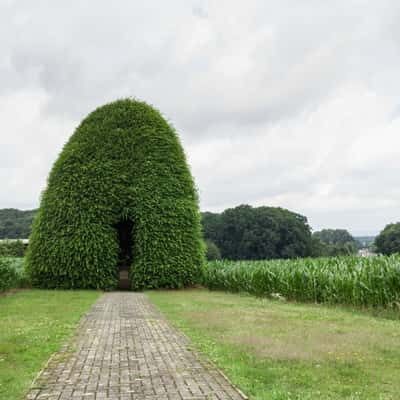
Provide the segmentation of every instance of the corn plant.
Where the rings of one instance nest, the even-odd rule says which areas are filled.
[[[222,260],[209,262],[204,274],[204,283],[209,289],[224,290],[234,292],[246,292],[260,296],[282,296],[290,300],[310,302],[379,307],[398,307],[400,303],[400,255],[364,258],[353,256],[348,257],[312,258],[285,260],[241,261],[226,261]]]

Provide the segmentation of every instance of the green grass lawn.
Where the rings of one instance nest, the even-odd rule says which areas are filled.
[[[27,290],[5,296],[0,296],[0,399],[14,400],[23,398],[33,379],[46,363],[51,354],[57,351],[76,327],[81,317],[90,307],[100,294],[100,292],[92,291],[62,291]]]
[[[287,303],[248,296],[203,290],[188,290],[184,291],[148,291],[148,296],[173,323],[189,336],[196,346],[213,361],[252,399],[284,400],[335,399],[362,400],[394,400],[400,398],[400,321],[375,317],[359,311],[308,304]]]

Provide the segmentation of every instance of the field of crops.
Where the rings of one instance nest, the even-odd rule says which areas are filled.
[[[310,259],[253,261],[215,261],[208,264],[204,276],[204,285],[210,289],[223,290],[233,292],[245,292],[260,296],[283,297],[290,300],[324,303],[379,307],[400,307],[400,255],[387,257],[381,256],[367,258],[357,257],[339,257]]]

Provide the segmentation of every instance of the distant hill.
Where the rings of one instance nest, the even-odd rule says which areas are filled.
[[[35,214],[37,210],[36,209],[23,211],[16,209],[9,208],[5,209],[0,209],[0,239],[23,239],[28,238],[31,230],[31,225]],[[355,236],[354,238],[357,242],[359,248],[369,248],[373,243],[375,239],[375,236]]]
[[[15,209],[0,209],[0,239],[23,239],[28,238],[31,230],[32,221],[35,214],[37,210],[29,210],[23,211]]]
[[[357,242],[359,246],[359,248],[368,248],[373,244],[375,240],[375,236],[357,236],[355,237],[354,237]]]

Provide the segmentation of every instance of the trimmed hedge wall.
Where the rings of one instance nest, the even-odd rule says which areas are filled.
[[[46,191],[42,195],[41,204],[33,223],[26,260],[26,267],[33,285],[48,288],[94,288],[111,289],[116,287],[118,280],[117,264],[120,251],[116,224],[124,220],[132,220],[133,259],[129,274],[132,289],[157,288],[178,288],[194,284],[199,281],[204,263],[204,246],[201,235],[198,198],[182,147],[174,129],[168,124],[158,111],[145,103],[125,98],[106,105],[95,110],[83,121],[65,146],[50,174]]]

